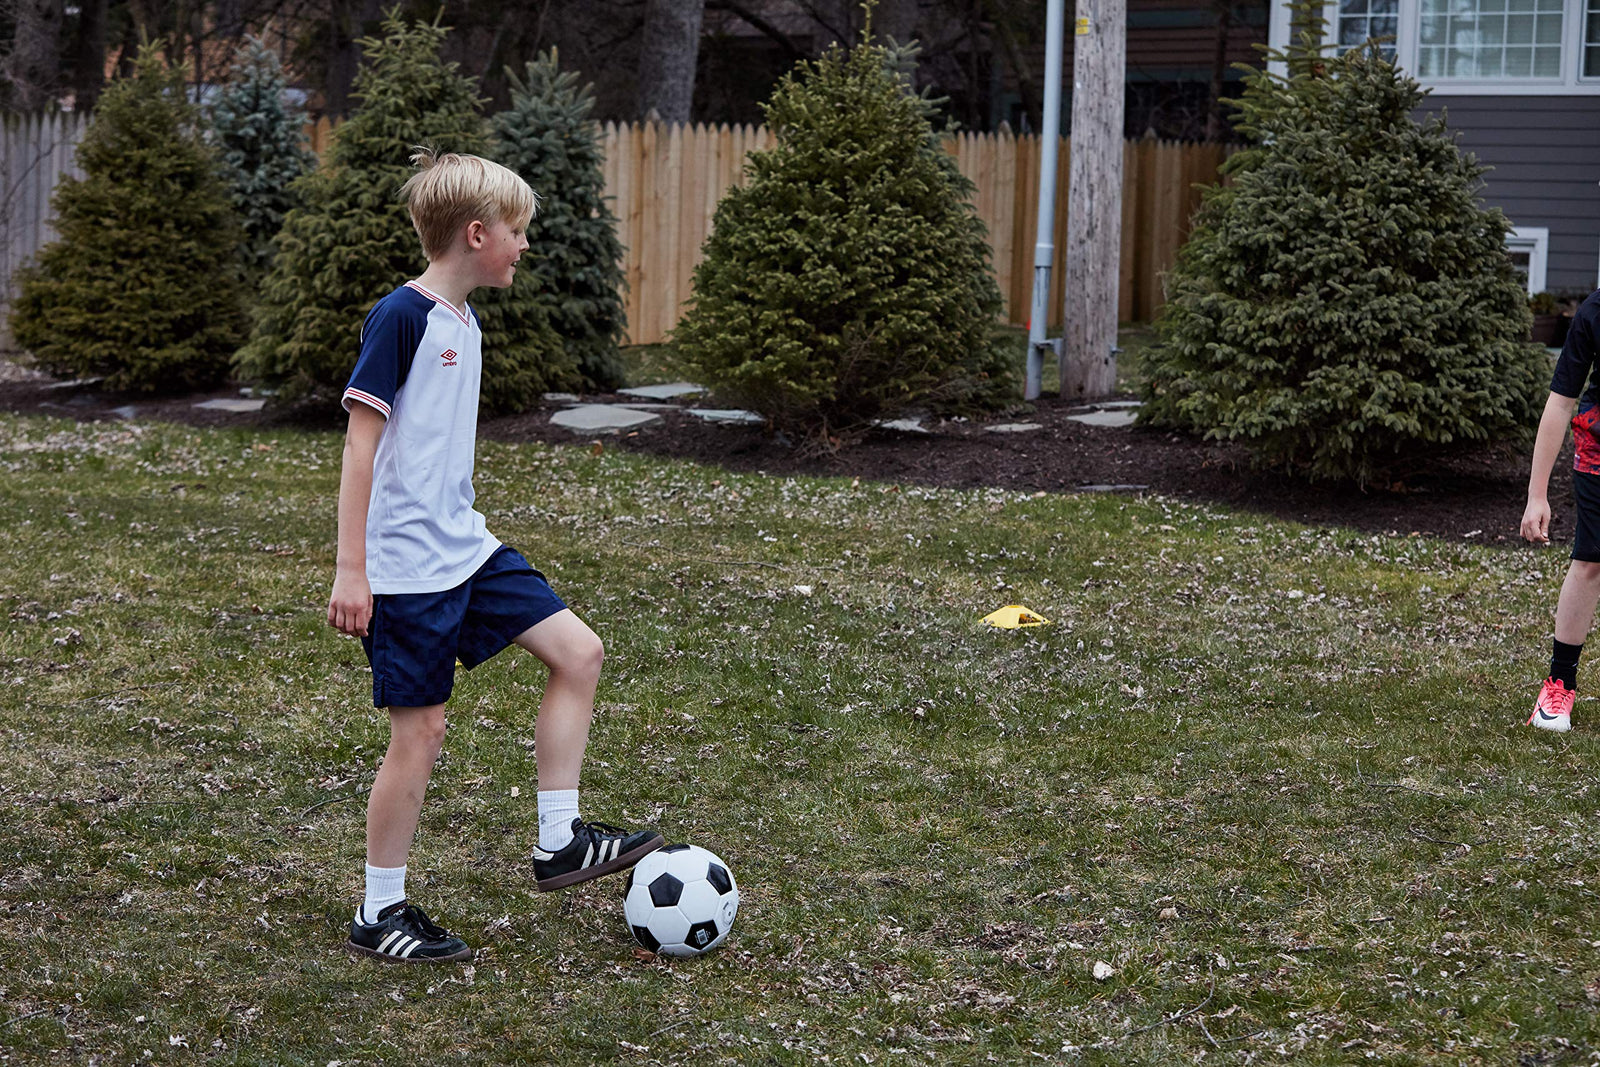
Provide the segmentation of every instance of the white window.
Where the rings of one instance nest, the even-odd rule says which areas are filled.
[[[1378,37],[1389,38],[1381,44],[1380,49],[1385,58],[1394,61],[1396,53],[1396,38],[1399,22],[1399,0],[1339,0],[1334,27],[1340,53],[1361,46],[1370,38]],[[1599,5],[1600,0],[1590,0]]]
[[[1585,27],[1582,75],[1586,78],[1600,78],[1600,0],[1588,0],[1585,16]]]
[[[1529,295],[1545,291],[1549,236],[1549,229],[1542,227],[1515,227],[1505,241],[1507,253],[1516,269],[1524,275]]]
[[[1417,74],[1424,78],[1560,79],[1564,0],[1421,0]]]

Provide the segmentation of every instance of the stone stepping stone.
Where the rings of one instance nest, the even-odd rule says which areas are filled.
[[[543,401],[551,403],[578,403],[580,398],[576,394],[565,392],[548,392],[543,394]]]
[[[1135,412],[1126,410],[1096,411],[1087,413],[1066,416],[1070,420],[1098,427],[1118,428],[1130,426],[1136,421],[1137,416]]]
[[[1149,489],[1149,485],[1139,484],[1089,484],[1075,487],[1075,491],[1082,492],[1123,492],[1144,491]]]
[[[582,404],[551,415],[551,423],[576,432],[613,432],[643,425],[660,420],[661,416],[654,413],[634,410],[617,405]]]
[[[51,383],[42,387],[47,391],[62,391],[96,384],[103,381],[104,377],[86,377]]]
[[[652,400],[669,400],[677,397],[695,395],[706,392],[704,387],[688,382],[676,382],[664,384],[628,388],[617,390],[620,394]]]
[[[223,411],[233,413],[251,413],[260,411],[266,406],[266,399],[242,399],[220,398],[197,403],[193,407],[206,410]]]
[[[912,418],[903,418],[894,420],[879,421],[875,424],[882,429],[894,430],[902,432],[928,434],[930,431],[921,425],[920,419]]]
[[[1101,410],[1127,410],[1136,409],[1142,406],[1142,401],[1136,400],[1119,400],[1103,402],[1095,406]]]
[[[688,413],[707,421],[719,423],[745,425],[763,424],[766,420],[761,416],[753,412],[737,409],[689,409]]]
[[[671,411],[682,410],[682,405],[667,403],[656,403],[631,402],[627,403],[619,403],[612,406],[630,410],[645,411]]]
[[[131,420],[136,417],[137,409],[135,405],[125,405],[111,409],[111,413],[123,419]]]
[[[993,425],[986,427],[987,432],[1002,433],[1020,433],[1036,431],[1043,428],[1042,424],[1027,422],[1021,423],[1010,423]]]

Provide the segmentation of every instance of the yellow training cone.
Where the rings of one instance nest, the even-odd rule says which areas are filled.
[[[1012,629],[1050,624],[1049,620],[1021,605],[1009,605],[999,609],[984,617],[981,622],[999,628]]]

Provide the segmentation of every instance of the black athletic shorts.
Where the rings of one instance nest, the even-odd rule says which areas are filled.
[[[1576,508],[1576,525],[1571,559],[1579,561],[1600,562],[1600,475],[1573,470],[1573,485]]]

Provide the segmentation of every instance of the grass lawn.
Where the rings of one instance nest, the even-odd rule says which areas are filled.
[[[721,853],[739,878],[744,904],[729,943],[703,960],[637,959],[621,919],[621,879],[539,896],[525,856],[535,837],[532,719],[543,668],[514,650],[459,678],[450,731],[411,861],[411,895],[480,948],[474,967],[404,969],[347,958],[341,943],[361,886],[363,797],[386,737],[358,643],[325,626],[340,438],[0,418],[0,596],[8,619],[0,643],[0,1062],[21,1064],[542,1062],[857,1064],[1302,1062],[1577,1063],[1600,1051],[1595,794],[1600,714],[1580,701],[1576,733],[1554,738],[1522,727],[1543,662],[1562,554],[1311,529],[1154,498],[963,492],[745,475],[586,448],[480,445],[477,492],[492,529],[535,561],[609,645],[583,793],[592,816],[648,824]],[[976,619],[1014,601],[1054,619],[1046,629],[994,632]]]

